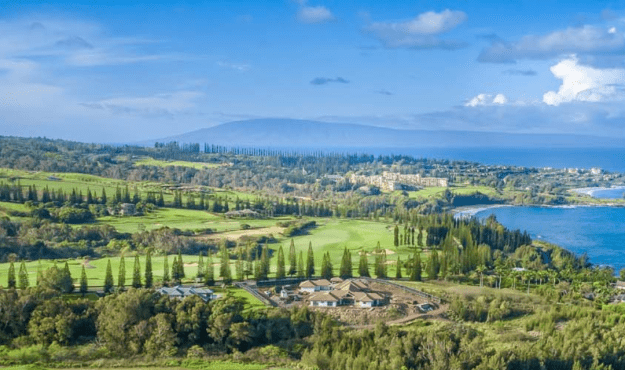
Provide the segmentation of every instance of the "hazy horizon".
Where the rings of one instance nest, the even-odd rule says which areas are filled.
[[[606,2],[484,2],[444,1],[429,3],[317,0],[282,0],[278,1],[157,5],[141,1],[129,5],[113,2],[105,7],[84,1],[23,4],[0,2],[0,135],[41,136],[91,142],[132,142],[172,136],[228,122],[256,118],[284,118],[358,124],[401,129],[564,134],[625,138],[625,56],[625,10]]]

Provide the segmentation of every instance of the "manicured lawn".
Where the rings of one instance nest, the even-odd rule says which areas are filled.
[[[352,265],[354,274],[358,276],[359,253],[363,251],[369,253],[375,250],[378,241],[382,249],[387,249],[388,275],[395,277],[395,265],[398,255],[403,262],[413,255],[414,249],[410,246],[401,246],[397,248],[393,245],[394,233],[394,224],[382,222],[360,220],[328,219],[316,218],[318,227],[311,229],[309,235],[298,236],[293,238],[297,254],[302,250],[305,263],[309,243],[312,244],[315,260],[316,274],[320,273],[323,255],[329,251],[333,266],[334,275],[338,275],[345,246],[349,249],[352,255]],[[290,238],[281,238],[279,245],[273,244],[269,246],[276,251],[281,244],[285,254],[287,271],[289,267],[288,257],[290,242]],[[368,255],[368,261],[370,268],[370,274],[374,273],[375,255]],[[275,272],[276,259],[272,257],[272,271]],[[424,241],[427,236],[424,232]],[[403,228],[401,228],[400,233],[403,233]],[[423,259],[426,254],[422,254]]]
[[[408,192],[410,198],[427,198],[431,197],[436,198],[440,198],[447,189],[455,194],[464,195],[469,195],[478,192],[491,196],[495,196],[498,195],[497,191],[493,188],[485,186],[453,186],[448,188],[444,187],[428,187],[421,190],[417,191]]]
[[[225,218],[205,211],[180,209],[166,208],[162,208],[153,212],[140,216],[125,217],[109,216],[98,218],[97,222],[113,226],[120,232],[127,232],[131,233],[138,232],[141,225],[147,230],[157,229],[165,226],[185,230],[208,229],[206,228],[216,229],[216,225],[220,225]],[[234,229],[239,225],[229,225]]]
[[[149,158],[144,158],[134,162],[135,166],[149,166],[168,167],[173,166],[193,168],[200,170],[205,169],[215,168],[220,166],[223,164],[213,163],[198,162],[178,161],[172,161],[158,160],[148,157]]]

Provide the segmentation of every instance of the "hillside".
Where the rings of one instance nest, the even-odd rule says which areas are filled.
[[[155,142],[206,143],[229,146],[242,146],[296,148],[369,148],[448,147],[591,147],[605,146],[624,147],[623,140],[602,137],[556,134],[517,134],[486,132],[410,130],[402,130],[354,124],[331,123],[288,119],[256,119],[250,120],[231,122],[174,136],[140,142],[141,145],[152,146]]]

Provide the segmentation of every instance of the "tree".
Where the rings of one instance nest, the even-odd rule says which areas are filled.
[[[333,277],[332,266],[329,253],[328,251],[323,257],[322,261],[321,270],[321,276],[325,279],[330,279]]]
[[[359,275],[362,277],[370,277],[368,262],[367,254],[364,250],[360,252],[359,269]]]
[[[179,280],[181,280],[186,277],[184,269],[184,264],[180,248],[178,251],[178,265],[177,269],[179,277]]]
[[[300,251],[299,256],[297,267],[297,277],[300,278],[304,278],[305,276],[304,266],[303,257],[303,251]]]
[[[152,250],[148,249],[146,255],[145,276],[145,287],[148,288],[152,288],[153,284],[153,275],[152,268],[151,255],[151,251]]]
[[[104,291],[105,293],[109,293],[112,291],[114,284],[112,268],[110,259],[108,259],[105,277],[104,284]]]
[[[82,269],[80,281],[80,293],[84,294],[87,293],[88,289],[88,284],[86,272],[84,263],[82,266]]]
[[[278,251],[277,262],[276,277],[277,279],[281,279],[285,278],[286,273],[285,270],[285,262],[283,250],[282,246],[280,246]]]
[[[386,252],[386,250],[382,249],[383,250],[378,249],[376,252],[376,277],[379,278],[386,278],[387,276]]]
[[[244,266],[245,262],[244,257],[244,253],[242,248],[239,248],[239,252],[237,258],[235,266],[236,276],[237,280],[241,281],[244,280],[245,267]]]
[[[203,253],[201,252],[200,251],[199,255],[197,271],[197,277],[198,279],[202,279],[204,274],[204,266]]]
[[[41,286],[45,289],[54,290],[61,293],[69,293],[73,291],[74,287],[72,279],[70,274],[65,268],[59,269],[55,266],[51,267],[44,271],[42,277]]]
[[[352,261],[351,254],[347,248],[345,246],[343,256],[342,258],[339,275],[342,279],[352,278]]]
[[[8,282],[7,284],[8,288],[16,288],[16,279],[14,263],[15,262],[11,261],[9,266],[8,275]]]
[[[141,276],[140,265],[139,256],[135,255],[133,274],[132,287],[138,289],[136,288],[141,288],[142,285],[141,280]]]
[[[310,278],[315,275],[314,257],[313,253],[312,244],[313,243],[309,242],[309,245],[307,257],[306,269],[305,274],[306,272],[306,278]]]
[[[125,268],[125,260],[123,255],[120,260],[120,263],[118,273],[118,288],[123,289],[125,285],[125,275],[126,277]]]
[[[625,281],[625,268],[622,268],[619,272],[619,276],[621,281]]]
[[[296,252],[293,239],[291,239],[291,241],[289,251],[289,259],[290,265],[288,274],[291,276],[296,274],[297,270],[297,259]]]
[[[29,287],[29,283],[28,274],[25,263],[26,262],[22,261],[20,266],[19,277],[19,285],[20,289],[24,290],[28,288]]]
[[[430,255],[430,258],[428,266],[428,277],[431,279],[437,279],[440,266],[439,265],[438,255],[437,250],[433,249]]]
[[[415,252],[412,263],[412,267],[410,276],[410,280],[413,281],[421,281],[422,277],[422,272],[420,252],[419,251],[415,251]]]
[[[401,265],[401,261],[399,255],[397,259],[396,274],[396,279],[400,279],[402,278]]]
[[[204,279],[205,285],[209,286],[213,286],[215,284],[214,269],[212,255],[210,251],[208,251],[207,256],[207,265],[205,270]]]
[[[394,246],[397,247],[399,246],[399,228],[397,224],[396,223],[394,230]]]
[[[260,279],[265,281],[268,277],[270,271],[269,252],[266,243],[263,247],[261,255],[260,266]]]
[[[165,286],[167,286],[170,280],[169,267],[168,259],[168,255],[166,254],[165,253],[164,262],[163,273],[162,284]]]
[[[417,245],[421,248],[425,247],[424,246],[423,241],[423,232],[421,228],[419,228],[419,230],[417,238]]]
[[[221,249],[221,253],[220,276],[225,284],[230,284],[232,281],[230,267],[230,263],[229,253],[226,246],[226,243],[223,243]]]

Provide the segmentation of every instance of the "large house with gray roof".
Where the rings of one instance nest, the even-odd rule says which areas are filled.
[[[179,285],[172,287],[163,287],[157,290],[158,292],[164,295],[167,295],[171,298],[183,299],[189,296],[197,296],[205,302],[207,302],[215,298],[213,290],[207,288],[185,287]]]
[[[335,307],[348,305],[366,308],[383,305],[387,300],[385,296],[371,290],[368,284],[365,280],[350,279],[334,283],[329,283],[326,279],[315,281],[305,281],[300,284],[300,291],[310,293],[307,299],[310,305],[314,307]]]

